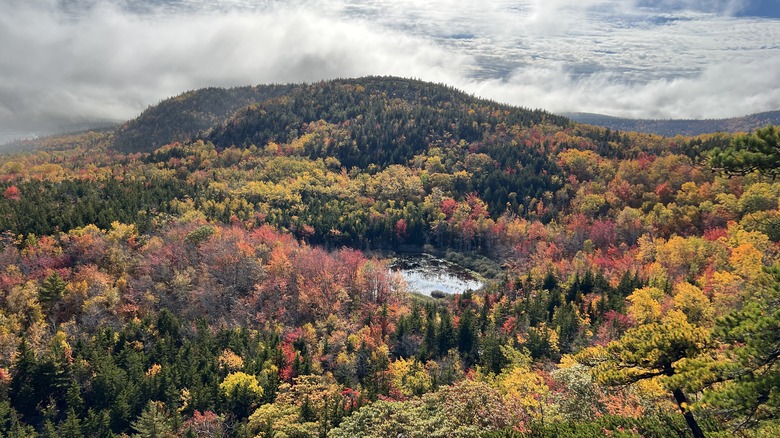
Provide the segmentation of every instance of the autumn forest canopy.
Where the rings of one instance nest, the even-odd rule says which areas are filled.
[[[162,101],[118,128],[38,139],[29,152],[0,155],[0,436],[83,437],[138,436],[306,437],[401,436],[575,437],[780,436],[780,167],[780,129],[770,125],[750,133],[665,137],[592,127],[551,114],[479,99],[443,85],[385,76],[317,83],[200,89]],[[426,252],[457,261],[487,278],[484,289],[435,298],[415,294],[387,265],[394,252]]]

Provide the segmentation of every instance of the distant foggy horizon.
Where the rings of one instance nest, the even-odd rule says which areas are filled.
[[[411,77],[451,85],[466,92],[505,103],[557,113],[584,112],[631,118],[676,119],[721,119],[780,109],[780,2],[761,0],[501,0],[477,3],[464,0],[439,0],[424,2],[409,0],[261,0],[199,1],[163,0],[8,0],[0,5],[0,144],[17,136],[51,133],[61,127],[97,120],[126,121],[162,100],[192,89],[276,83],[296,83],[371,75]]]

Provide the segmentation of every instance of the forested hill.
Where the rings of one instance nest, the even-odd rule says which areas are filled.
[[[289,91],[291,87],[287,85],[261,85],[230,88],[207,88],[186,92],[178,96],[167,99],[147,109],[138,117],[122,125],[117,131],[114,143],[115,148],[124,152],[134,152],[139,151],[150,152],[159,147],[172,142],[189,140],[201,132],[221,123],[242,107],[281,95]]]
[[[615,130],[648,133],[672,137],[677,135],[690,136],[719,132],[730,133],[749,132],[770,124],[775,125],[780,124],[780,111],[773,111],[753,114],[741,117],[722,119],[636,119],[622,118],[590,113],[564,113],[563,115],[577,122],[600,126]]]
[[[184,141],[205,135],[220,147],[257,145],[263,147],[268,141],[287,142],[304,133],[305,124],[320,121],[339,126],[348,140],[364,150],[341,151],[342,156],[390,147],[399,147],[398,157],[413,150],[419,150],[433,137],[447,134],[470,141],[480,138],[486,122],[494,126],[498,124],[528,126],[543,123],[565,126],[570,123],[567,119],[541,111],[534,111],[495,103],[470,96],[451,87],[414,80],[389,77],[369,77],[296,85],[264,85],[226,89],[208,88],[189,92],[166,100],[150,108],[118,130],[114,144],[117,149],[124,152],[142,151],[147,152],[174,141]]]
[[[451,141],[473,143],[509,127],[525,128],[539,124],[549,124],[561,127],[570,124],[567,119],[541,111],[534,111],[502,105],[472,97],[449,87],[410,80],[391,78],[364,78],[366,79],[329,82],[294,87],[289,94],[241,110],[225,124],[213,130],[209,137],[217,147],[265,145],[271,142],[287,143],[302,137],[306,154],[312,157],[335,156],[348,168],[355,166],[403,164],[433,144]]]

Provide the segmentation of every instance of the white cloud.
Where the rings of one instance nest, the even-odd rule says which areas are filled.
[[[751,4],[751,0],[635,0],[634,3],[638,6],[644,6],[665,9],[669,8],[694,10],[711,13],[716,13],[728,15],[734,15],[746,9]]]
[[[638,85],[621,82],[611,73],[601,73],[582,78],[575,79],[560,66],[522,69],[507,80],[474,82],[464,87],[479,94],[505,102],[533,102],[530,106],[562,112],[583,109],[592,112],[642,118],[703,118],[726,117],[754,112],[759,108],[777,108],[780,101],[780,90],[776,85],[780,79],[780,58],[769,58],[748,64],[726,63],[711,66],[699,76],[689,78],[659,79]]]
[[[306,10],[274,10],[258,13],[197,11],[180,15],[140,15],[129,13],[112,4],[101,3],[75,19],[70,19],[53,8],[44,10],[21,7],[6,9],[0,32],[9,35],[0,49],[0,123],[44,122],[63,117],[128,118],[161,99],[189,89],[213,85],[226,86],[271,82],[295,82],[376,74],[390,74],[425,77],[431,80],[447,81],[470,60],[465,56],[452,54],[432,42],[380,29],[371,29],[366,23],[354,22],[337,23],[330,17]]]
[[[448,83],[487,97],[523,106],[561,111],[586,111],[638,117],[722,117],[780,108],[780,28],[778,20],[730,17],[733,12],[745,6],[742,1],[672,0],[496,0],[484,3],[467,0],[344,0],[248,1],[152,2],[148,0],[7,0],[0,4],[0,130],[45,128],[65,121],[92,118],[128,119],[163,98],[198,87],[306,81],[373,74],[390,74]]]

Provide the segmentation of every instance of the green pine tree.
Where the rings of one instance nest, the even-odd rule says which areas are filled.
[[[770,282],[766,287],[753,293],[751,300],[740,309],[718,321],[715,334],[722,341],[731,347],[729,351],[729,361],[722,369],[721,379],[726,379],[706,394],[705,402],[727,416],[738,430],[766,427],[780,427],[780,264],[768,270]]]
[[[150,401],[136,421],[132,423],[132,427],[137,432],[133,436],[137,438],[158,438],[165,437],[173,432],[169,419],[165,411],[164,405],[160,402]]]

